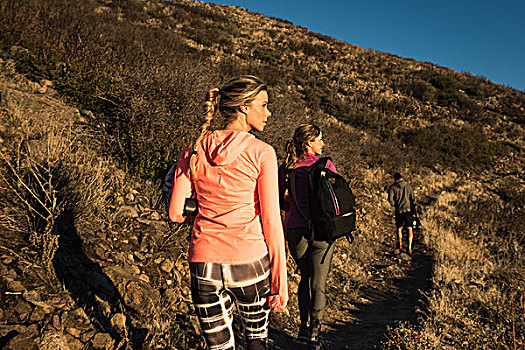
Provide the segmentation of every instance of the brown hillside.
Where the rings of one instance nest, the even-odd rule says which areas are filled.
[[[329,304],[322,336],[328,349],[517,349],[525,347],[524,207],[525,203],[525,93],[501,86],[479,77],[426,63],[357,47],[278,19],[265,17],[242,9],[191,1],[93,0],[2,0],[0,10],[0,349],[204,349],[191,302],[186,256],[189,226],[168,224],[160,200],[160,178],[186,142],[195,134],[201,119],[200,103],[206,91],[232,76],[246,73],[260,76],[270,84],[272,119],[260,138],[274,146],[282,158],[285,143],[297,125],[307,120],[321,125],[327,150],[340,172],[348,178],[358,200],[359,233],[352,245],[342,240],[338,243],[329,280]],[[384,191],[394,171],[401,171],[414,188],[422,210],[423,229],[417,234],[414,256],[395,251],[392,216]],[[272,314],[270,339],[274,349],[294,349],[298,318],[296,292],[298,279],[290,257],[289,282],[291,297],[288,313]]]

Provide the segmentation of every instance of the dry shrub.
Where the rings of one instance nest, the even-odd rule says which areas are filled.
[[[66,211],[89,222],[93,218],[103,216],[106,200],[111,191],[112,184],[109,163],[96,152],[86,146],[88,135],[74,126],[73,119],[79,112],[63,107],[63,111],[55,100],[39,100],[22,91],[24,87],[12,82],[3,81],[3,105],[0,111],[2,123],[1,131],[2,147],[0,151],[0,184],[2,192],[0,199],[0,224],[8,234],[2,244],[5,249],[13,249],[27,244],[31,247],[26,258],[45,268],[48,274],[53,275],[52,259],[58,246],[58,235],[56,221]]]
[[[397,328],[387,327],[387,334],[386,332],[387,340],[382,345],[382,349],[409,350],[432,350],[440,348],[440,339],[433,334],[427,333],[422,335],[411,325],[407,323],[401,323]]]

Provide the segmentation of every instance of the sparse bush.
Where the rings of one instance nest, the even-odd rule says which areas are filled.
[[[270,65],[276,65],[279,63],[280,59],[280,54],[274,50],[270,48],[266,47],[262,46],[264,47],[258,47],[254,49],[254,57]]]
[[[48,120],[49,116],[36,110],[34,106],[24,105],[24,100],[17,101],[7,95],[4,109],[0,111],[3,120],[2,127],[5,131],[2,136],[3,146],[10,146],[0,150],[0,187],[3,191],[0,201],[0,224],[13,239],[8,243],[14,246],[21,245],[31,247],[26,258],[44,268],[48,277],[54,276],[54,270],[51,264],[58,245],[57,241],[59,234],[56,224],[63,213],[70,212],[74,216],[93,217],[105,212],[106,198],[112,185],[108,165],[97,153],[83,148],[82,143],[87,136],[75,132],[71,126],[72,120]]]
[[[318,44],[313,43],[309,40],[298,40],[290,42],[290,47],[293,51],[298,53],[301,52],[308,56],[317,58],[321,61],[330,60],[332,55],[328,52],[327,48]]]
[[[351,113],[351,110],[348,104],[341,99],[336,96],[338,95],[328,95],[328,94],[321,97],[321,101],[320,106],[323,111],[340,119],[344,120],[347,115],[348,117]]]
[[[83,108],[93,111],[97,119],[92,122],[103,127],[118,143],[107,146],[110,153],[118,155],[123,168],[129,169],[137,176],[154,180],[161,174],[188,140],[187,134],[180,130],[181,125],[195,117],[195,107],[200,101],[200,97],[196,99],[194,92],[200,85],[203,92],[206,79],[201,74],[207,70],[202,64],[202,59],[187,56],[188,52],[181,44],[178,37],[161,29],[139,30],[127,21],[111,29],[95,15],[83,16],[81,10],[72,13],[58,3],[46,4],[34,9],[36,16],[35,21],[44,27],[54,39],[37,43],[29,31],[11,38],[22,42],[30,48],[31,56],[17,61],[17,69],[31,76],[46,77],[53,80],[56,88],[67,96],[72,103]],[[136,3],[132,2],[123,6],[126,16],[137,19]],[[49,17],[56,17],[55,33],[46,24]],[[64,46],[52,44],[63,39]],[[130,34],[123,37],[121,30]],[[145,54],[140,54],[140,50],[147,50]],[[25,10],[21,6],[18,11]]]
[[[414,97],[422,101],[432,101],[435,99],[436,89],[429,83],[425,81],[421,80],[418,80],[411,83],[412,86],[409,88],[412,92],[413,97]]]
[[[460,129],[455,127],[448,126],[442,123],[437,123],[428,127],[409,130],[404,131],[399,134],[400,139],[409,147],[417,149],[418,161],[426,166],[431,167],[438,163],[456,171],[483,169],[491,165],[496,155],[500,152],[499,145],[489,141],[484,133],[466,125]]]

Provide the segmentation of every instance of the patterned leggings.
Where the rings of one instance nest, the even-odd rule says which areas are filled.
[[[268,332],[268,321],[269,309],[267,305],[267,297],[270,290],[269,277],[270,273],[268,255],[261,259],[248,264],[194,263],[190,263],[192,298],[201,327],[208,346],[210,350],[218,350],[235,349],[235,344],[232,323],[233,302],[237,303],[237,308],[243,322],[246,339],[266,339]]]

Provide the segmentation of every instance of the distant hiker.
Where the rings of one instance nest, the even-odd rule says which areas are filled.
[[[284,311],[288,300],[286,260],[283,231],[279,209],[276,151],[270,146],[248,132],[252,130],[263,131],[269,116],[267,87],[259,78],[252,76],[242,76],[229,81],[221,87],[210,90],[206,98],[206,117],[197,140],[183,151],[176,168],[169,210],[169,216],[172,221],[183,222],[184,200],[194,192],[198,202],[198,211],[194,221],[188,256],[190,264],[192,299],[209,349],[235,349],[235,344],[232,323],[234,302],[242,319],[248,350],[267,349],[268,319],[270,309]],[[223,128],[212,131],[208,130],[217,110],[224,120]]]
[[[321,131],[318,126],[310,124],[302,124],[295,130],[294,135],[286,144],[286,159],[279,169],[279,183],[281,208],[287,212],[285,220],[286,238],[290,252],[297,265],[301,276],[298,289],[298,298],[300,318],[300,326],[297,339],[302,342],[306,342],[315,347],[319,345],[319,335],[326,305],[326,281],[330,268],[335,245],[322,240],[311,240],[311,233],[308,223],[297,210],[295,201],[290,198],[290,190],[285,198],[285,192],[289,185],[287,175],[291,169],[312,165],[319,159],[316,155],[322,154],[324,144]],[[297,196],[297,201],[301,211],[308,218],[310,217],[309,206],[308,179],[308,172],[304,167],[296,171],[295,191]],[[333,163],[329,160],[325,167],[336,173],[337,171]]]
[[[395,207],[395,222],[399,243],[399,250],[403,249],[402,239],[404,227],[408,230],[408,253],[412,255],[413,230],[412,226],[413,218],[417,215],[415,199],[413,191],[411,187],[403,178],[401,174],[396,172],[394,175],[394,183],[388,188],[388,200],[391,206]]]

